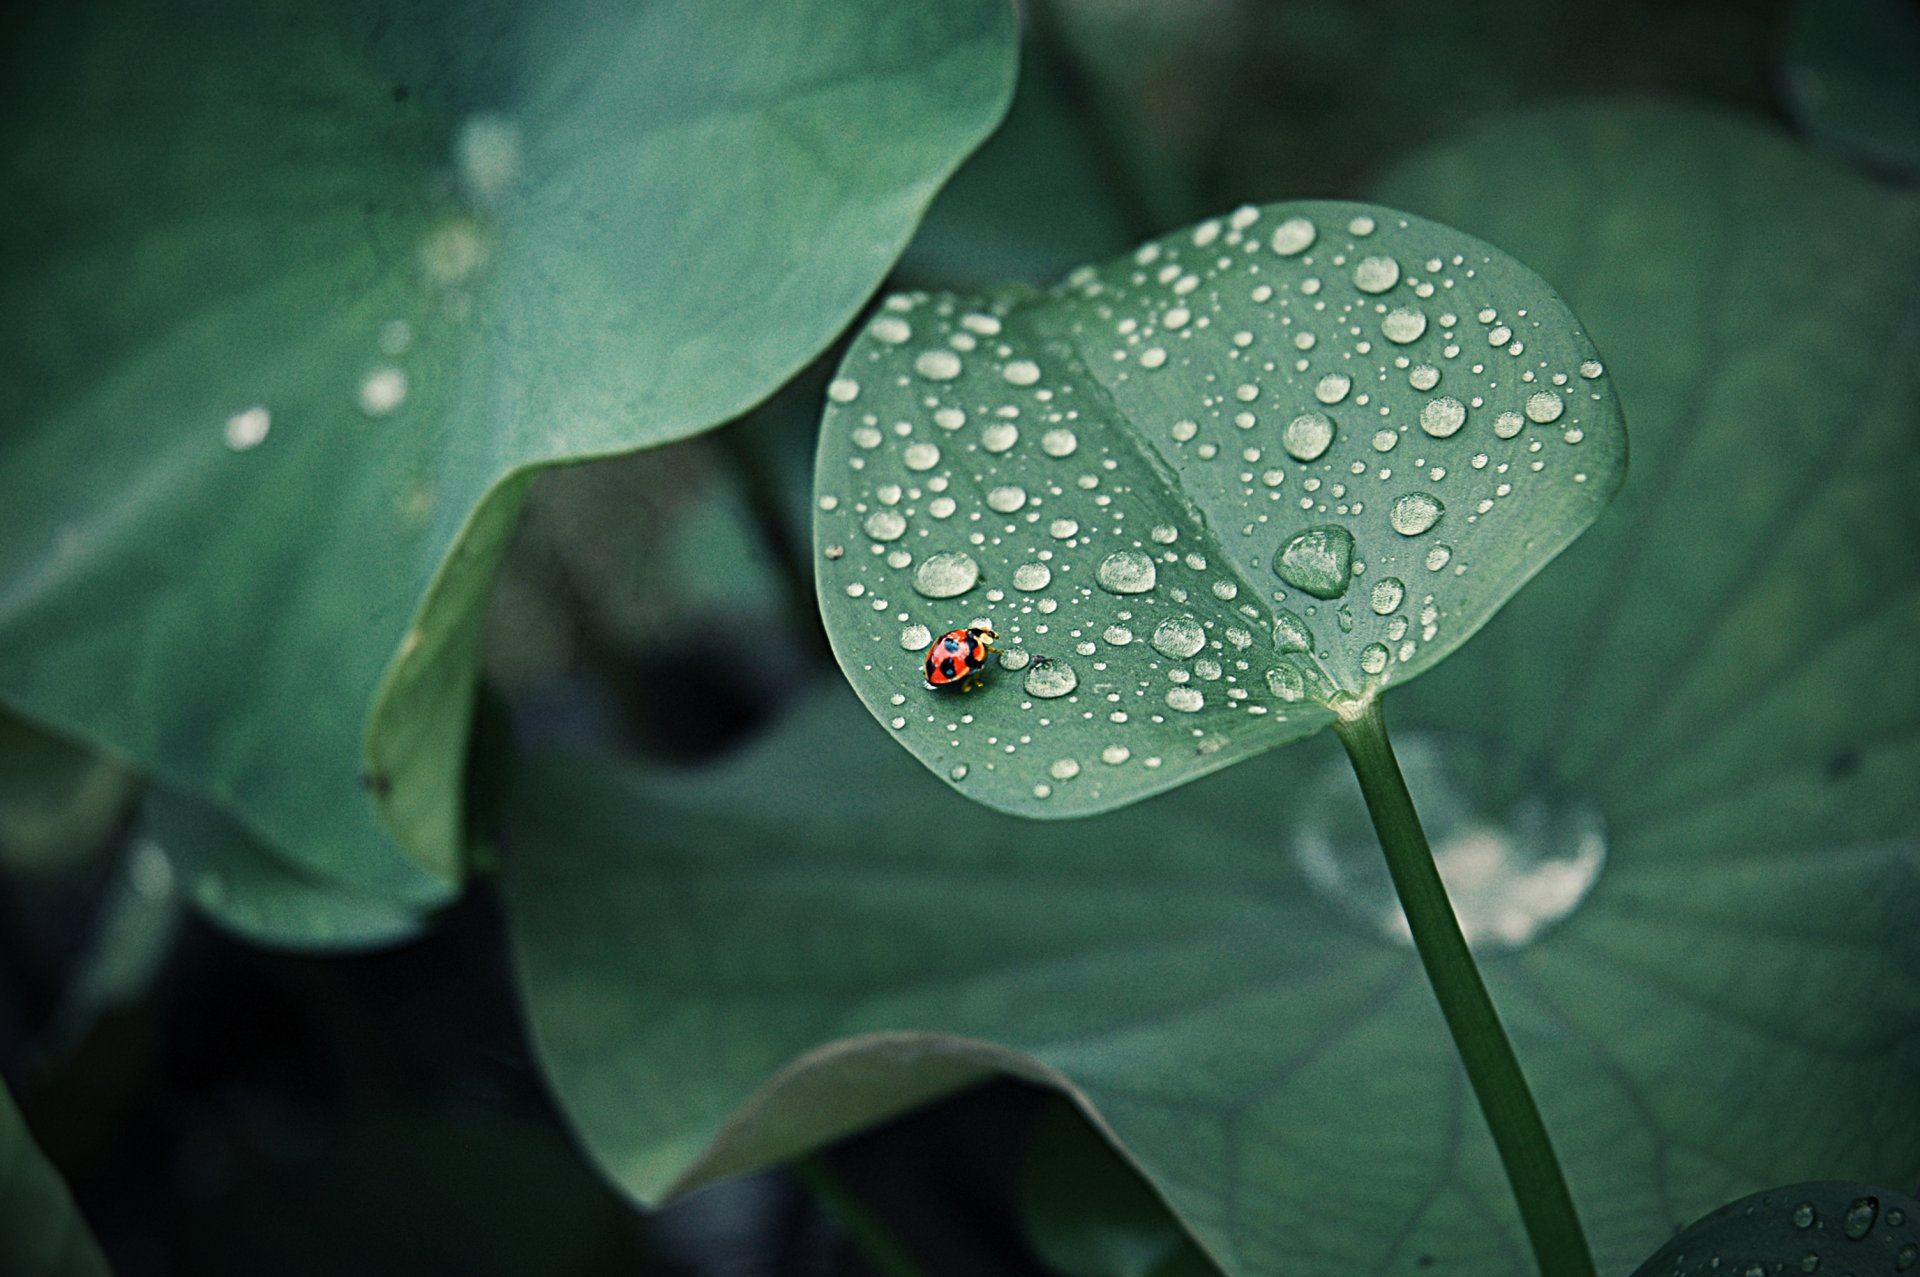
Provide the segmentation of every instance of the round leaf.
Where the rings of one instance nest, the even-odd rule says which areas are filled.
[[[1495,248],[1438,224],[1368,204],[1307,203],[1248,208],[1163,239],[1041,295],[1015,288],[978,298],[914,295],[891,298],[864,329],[830,389],[816,472],[820,601],[835,652],[862,699],[928,767],[988,805],[1030,816],[1080,816],[1136,800],[1323,727],[1343,702],[1416,677],[1452,651],[1600,513],[1624,475],[1627,440],[1609,375],[1572,315],[1542,280]],[[923,688],[921,662],[943,633],[971,625],[996,630],[1000,653],[979,687]]]
[[[1716,1277],[1720,1274],[1826,1273],[1895,1274],[1920,1270],[1920,1202],[1903,1193],[1860,1183],[1816,1182],[1771,1189],[1734,1201],[1689,1225],[1635,1271],[1635,1277]]]
[[[18,1277],[106,1277],[111,1271],[64,1183],[38,1147],[4,1086],[0,1086],[0,1270]]]
[[[741,413],[817,354],[887,271],[941,180],[999,119],[1011,87],[1014,32],[1005,0],[905,6],[886,0],[669,0],[637,6],[219,4],[210,9],[114,3],[35,13],[5,85],[4,372],[9,424],[0,435],[0,696],[35,719],[122,750],[178,788],[206,798],[315,876],[418,903],[443,896],[460,872],[459,792],[478,638],[477,609],[529,467],[675,440]]]

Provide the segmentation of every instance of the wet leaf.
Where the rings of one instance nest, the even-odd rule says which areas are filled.
[[[56,1170],[46,1161],[5,1088],[0,1086],[0,1270],[18,1277],[107,1277],[110,1269]]]
[[[41,722],[124,751],[172,785],[222,809],[312,877],[419,906],[443,897],[460,875],[459,789],[478,640],[478,609],[529,467],[676,440],[741,413],[807,362],[848,321],[889,267],[942,178],[997,120],[1011,86],[1014,32],[1005,0],[929,5],[675,1],[615,10],[582,4],[242,5],[162,10],[112,3],[36,14],[6,79],[4,240],[10,265],[0,276],[9,425],[0,440],[0,696]]]
[[[1920,1269],[1920,1201],[1897,1191],[1851,1182],[1816,1182],[1771,1189],[1742,1198],[1695,1221],[1634,1272],[1636,1277],[1715,1277],[1719,1274],[1824,1273],[1895,1274]]]
[[[1603,1272],[1630,1271],[1690,1219],[1762,1186],[1833,1176],[1902,1184],[1920,1161],[1920,793],[1920,667],[1898,656],[1920,619],[1920,530],[1913,525],[1920,209],[1768,132],[1702,112],[1593,107],[1503,120],[1410,166],[1381,193],[1509,245],[1565,285],[1632,404],[1638,479],[1587,537],[1443,668],[1387,700],[1403,754],[1432,761],[1411,780],[1456,898],[1465,900],[1490,984],[1555,1136]],[[848,704],[820,704],[725,770],[704,778],[628,775],[612,763],[549,758],[519,784],[502,877],[529,1016],[558,1098],[600,1163],[640,1197],[769,1161],[995,1068],[1056,1085],[1097,1117],[1222,1270],[1236,1277],[1404,1272],[1509,1277],[1534,1272],[1500,1170],[1428,991],[1350,837],[1358,797],[1340,749],[1324,735],[1115,816],[1042,824],[1005,818],[916,777],[917,765]]]
[[[1626,440],[1610,377],[1569,311],[1536,275],[1494,248],[1437,224],[1372,205],[1309,203],[1247,208],[1158,241],[1042,295],[1011,289],[976,299],[906,294],[889,300],[855,343],[829,393],[816,472],[820,601],[836,656],[862,699],[928,767],[983,803],[1034,817],[1085,815],[1142,798],[1325,726],[1333,703],[1411,680],[1449,654],[1600,512],[1624,475]],[[980,690],[922,688],[922,662],[939,636],[969,624],[997,630],[1001,652]]]

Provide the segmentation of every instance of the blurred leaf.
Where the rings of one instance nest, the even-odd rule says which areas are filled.
[[[505,4],[94,6],[36,14],[4,81],[6,366],[0,377],[14,423],[0,442],[0,695],[37,719],[126,751],[173,786],[222,809],[313,877],[417,907],[444,897],[460,876],[459,791],[483,596],[531,466],[667,442],[739,415],[818,353],[887,271],[941,180],[999,119],[1012,85],[1013,27],[1005,0],[934,4],[671,0],[630,9]]]
[[[1871,162],[1909,171],[1920,167],[1920,10],[1911,0],[1800,0],[1793,9],[1786,36],[1788,104],[1808,130]]]
[[[1689,110],[1598,106],[1505,121],[1408,169],[1382,195],[1497,238],[1566,283],[1632,406],[1639,476],[1612,515],[1445,668],[1388,698],[1403,741],[1432,731],[1448,792],[1415,789],[1436,841],[1466,868],[1510,867],[1537,850],[1535,810],[1592,809],[1606,850],[1569,892],[1564,874],[1515,878],[1483,942],[1486,974],[1558,1143],[1603,1272],[1627,1271],[1688,1220],[1746,1191],[1826,1175],[1900,1183],[1920,1161],[1920,793],[1920,667],[1899,657],[1920,617],[1915,291],[1920,209],[1755,128]],[[933,783],[846,704],[819,703],[730,767],[698,779],[624,774],[611,762],[549,757],[520,782],[502,875],[525,999],[548,1077],[597,1160],[639,1197],[773,1160],[925,1094],[997,1068],[1062,1088],[1105,1126],[1224,1272],[1295,1276],[1405,1271],[1497,1277],[1532,1272],[1504,1181],[1416,962],[1341,886],[1320,876],[1314,810],[1358,796],[1325,735],[1116,816],[1042,824],[1002,818]]]
[[[0,1085],[0,1270],[14,1277],[103,1277],[111,1271],[56,1170],[46,1161],[5,1088]]]
[[[19,873],[55,874],[101,849],[117,828],[137,785],[133,777],[112,759],[45,732],[0,707],[0,868]]]
[[[863,701],[927,767],[982,803],[1026,816],[1078,816],[1134,801],[1320,729],[1337,703],[1411,680],[1451,653],[1600,512],[1625,474],[1626,436],[1611,381],[1572,315],[1540,278],[1501,251],[1448,228],[1373,205],[1311,203],[1249,208],[1162,239],[1042,295],[1010,289],[981,298],[893,297],[853,345],[829,394],[816,471],[820,603],[837,658]],[[922,687],[921,661],[937,637],[967,624],[997,629],[1003,653],[980,695]]]
[[[259,944],[287,948],[350,950],[388,945],[412,938],[424,925],[425,913],[389,896],[359,890],[338,881],[323,878],[249,834],[238,823],[211,806],[157,786],[148,792],[145,809],[147,831],[171,870],[175,889],[207,918],[229,932]]]
[[[1718,1274],[1820,1273],[1891,1274],[1914,1270],[1920,1262],[1920,1202],[1901,1193],[1857,1183],[1817,1182],[1771,1189],[1737,1200],[1692,1223],[1635,1272],[1635,1277],[1711,1277]]]

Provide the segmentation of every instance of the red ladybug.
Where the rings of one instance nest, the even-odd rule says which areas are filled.
[[[996,630],[980,627],[952,630],[934,641],[925,660],[925,688],[932,690],[959,684],[964,692],[978,682],[984,671],[988,654],[998,650],[990,645],[998,638]]]

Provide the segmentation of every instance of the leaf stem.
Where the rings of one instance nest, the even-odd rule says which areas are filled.
[[[1511,1045],[1459,927],[1392,748],[1377,695],[1352,705],[1334,725],[1354,767],[1418,952],[1499,1153],[1541,1272],[1547,1277],[1593,1277],[1594,1267],[1562,1170]]]

